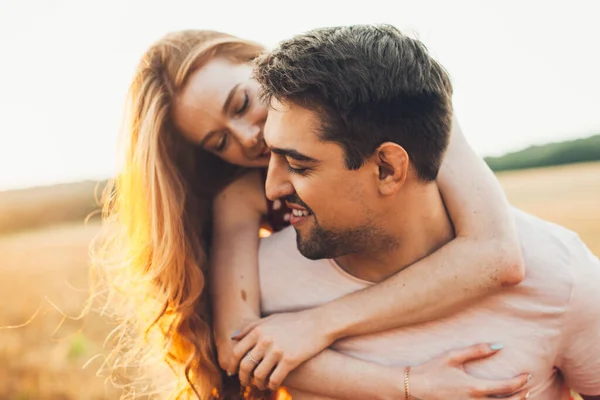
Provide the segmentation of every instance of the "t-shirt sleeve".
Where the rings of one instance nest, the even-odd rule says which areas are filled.
[[[564,376],[568,385],[576,392],[588,395],[600,395],[600,260],[577,238],[573,245],[572,264],[568,266],[572,272],[573,284],[569,304],[566,312],[563,335],[557,361],[557,366]]]

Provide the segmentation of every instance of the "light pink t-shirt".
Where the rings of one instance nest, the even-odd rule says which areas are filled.
[[[421,364],[449,350],[483,342],[504,344],[504,349],[491,358],[467,364],[466,370],[473,376],[490,379],[510,378],[524,372],[530,372],[533,376],[530,386],[532,399],[555,400],[569,399],[568,386],[578,392],[593,395],[600,395],[600,262],[581,241],[576,234],[561,227],[516,210],[514,214],[526,262],[527,276],[521,284],[484,299],[460,312],[436,321],[374,334],[343,339],[335,343],[332,348],[348,355],[381,364],[399,366]],[[295,231],[290,227],[261,241],[259,263],[263,314],[303,310],[317,306],[373,284],[350,276],[332,260],[310,261],[297,251]],[[439,293],[440,301],[444,301],[444,293]]]

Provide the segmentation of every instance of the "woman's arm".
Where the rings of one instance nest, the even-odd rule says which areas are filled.
[[[436,319],[457,311],[466,305],[505,286],[518,284],[524,278],[524,268],[518,240],[511,213],[504,194],[496,178],[481,158],[477,156],[467,143],[455,120],[449,147],[438,178],[438,183],[456,232],[456,238],[434,253],[378,284],[353,293],[316,308],[291,314],[275,315],[251,324],[236,338],[240,340],[252,336],[246,343],[264,348],[266,343],[283,354],[277,363],[285,365],[286,374],[339,338],[375,332]],[[303,328],[290,330],[290,321]],[[443,302],[439,296],[443,292]],[[270,350],[265,353],[266,359]]]
[[[341,399],[405,399],[404,374],[404,367],[387,367],[357,359],[331,350],[325,350],[292,372],[284,382],[287,387],[305,392],[317,394],[319,399],[323,397]],[[497,353],[489,344],[479,344],[465,348],[454,350],[441,355],[419,366],[412,367],[409,375],[410,393],[412,399],[442,400],[453,399],[479,399],[494,396],[506,397],[511,400],[524,399],[527,393],[524,387],[528,381],[528,373],[523,373],[513,378],[502,380],[487,380],[475,378],[465,372],[463,365],[468,362],[489,357]],[[260,380],[259,386],[265,388],[265,382]],[[336,373],[323,373],[326,371],[336,371]]]
[[[215,198],[213,210],[213,232],[211,252],[211,290],[214,313],[213,323],[220,364],[224,370],[234,372],[238,367],[230,364],[233,343],[231,336],[249,322],[258,319],[260,315],[260,291],[258,279],[258,234],[262,216],[267,211],[262,180],[258,171],[251,171],[238,179],[225,189]]]

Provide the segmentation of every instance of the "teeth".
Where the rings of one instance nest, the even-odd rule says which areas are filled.
[[[297,217],[299,217],[308,216],[309,214],[307,210],[304,210],[292,209],[292,214]]]

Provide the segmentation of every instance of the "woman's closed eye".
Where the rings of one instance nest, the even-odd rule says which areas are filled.
[[[242,104],[241,105],[236,111],[236,115],[240,115],[244,113],[247,109],[249,104],[249,97],[246,91],[244,91],[244,95]]]
[[[224,132],[226,133],[223,133],[215,149],[216,152],[220,152],[224,151],[227,146],[228,142],[228,133]]]

